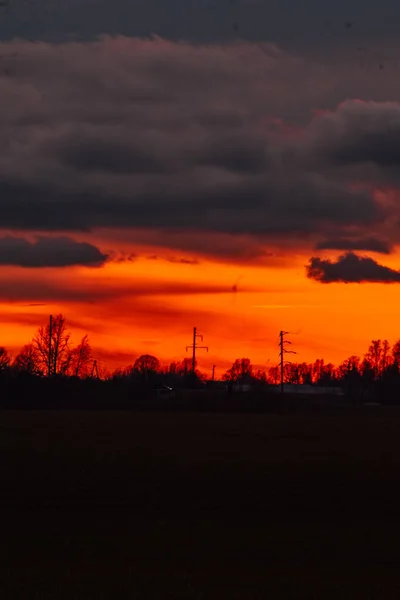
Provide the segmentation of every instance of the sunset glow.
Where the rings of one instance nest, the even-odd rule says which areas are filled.
[[[297,255],[290,268],[245,265],[239,266],[199,259],[199,264],[172,264],[166,259],[149,259],[150,254],[128,262],[110,263],[99,269],[72,268],[64,271],[42,269],[39,275],[24,271],[24,280],[32,284],[32,302],[3,301],[0,310],[4,345],[14,352],[30,339],[39,325],[46,323],[49,314],[65,313],[75,341],[88,332],[98,361],[110,368],[131,364],[142,353],[152,353],[165,363],[184,358],[186,346],[190,344],[194,324],[204,336],[204,343],[210,350],[198,352],[199,368],[208,372],[214,363],[220,371],[225,371],[236,357],[249,356],[255,365],[265,369],[278,361],[278,333],[282,327],[292,332],[291,339],[301,361],[310,361],[322,356],[327,361],[339,362],[352,353],[363,353],[372,338],[383,337],[395,342],[398,332],[393,328],[400,299],[400,289],[396,285],[378,284],[336,284],[322,285],[304,278],[306,255]],[[34,293],[34,288],[46,287],[58,289],[57,296],[65,292],[66,300],[53,300]],[[21,270],[3,268],[3,273],[10,280],[21,276]],[[79,292],[78,298],[68,299],[75,292]],[[87,302],[80,297],[87,293]]]
[[[0,80],[4,118],[0,124],[4,141],[0,167],[0,287],[2,343],[14,356],[51,314],[64,313],[75,342],[88,332],[96,360],[109,370],[130,364],[142,353],[155,354],[163,364],[184,358],[196,325],[210,351],[198,353],[199,368],[208,373],[214,364],[220,376],[237,357],[248,357],[261,370],[278,363],[278,331],[288,330],[300,361],[326,360],[338,363],[351,354],[364,354],[371,339],[386,338],[393,344],[400,336],[396,326],[400,296],[398,247],[400,212],[398,168],[400,140],[400,103],[389,98],[400,97],[400,85],[391,73],[379,69],[372,75],[361,67],[355,50],[333,56],[328,49],[319,61],[305,52],[290,50],[265,40],[255,45],[244,41],[203,43],[176,42],[156,37],[103,37],[86,43],[5,41],[0,48],[5,71]]]

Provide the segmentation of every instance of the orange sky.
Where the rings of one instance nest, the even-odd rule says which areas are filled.
[[[281,328],[292,332],[291,340],[301,362],[320,358],[338,363],[352,354],[363,355],[372,339],[387,338],[393,344],[400,336],[395,326],[400,298],[400,274],[383,268],[399,269],[399,252],[392,246],[399,238],[400,210],[399,180],[400,103],[392,100],[400,96],[398,69],[389,59],[389,51],[395,56],[397,46],[375,46],[377,53],[366,70],[356,44],[325,48],[326,53],[299,52],[263,39],[253,45],[244,40],[209,44],[177,42],[159,37],[105,36],[92,42],[41,43],[16,40],[0,44],[3,74],[0,81],[4,119],[0,123],[4,149],[0,162],[0,265],[22,265],[0,267],[0,317],[3,343],[14,355],[53,314],[64,313],[76,344],[87,333],[99,363],[112,369],[129,365],[142,353],[152,353],[164,363],[184,358],[196,325],[210,351],[198,353],[199,368],[210,373],[214,363],[220,376],[236,358],[249,357],[257,368],[266,368],[278,361],[278,335]],[[313,257],[314,276],[324,259],[333,260],[334,279],[398,280],[392,284],[322,283],[307,278],[305,267]],[[320,250],[326,247],[353,250],[338,263],[341,252]],[[64,265],[99,265],[103,267],[72,267]],[[376,261],[362,261],[365,254]]]
[[[0,275],[12,289],[12,281],[23,280],[28,295],[32,290],[32,300],[2,302],[0,312],[2,327],[2,343],[14,354],[20,346],[29,341],[39,325],[45,323],[50,313],[62,312],[66,316],[75,343],[87,332],[100,363],[111,369],[132,363],[141,353],[152,353],[163,362],[181,359],[186,356],[185,346],[191,344],[193,325],[202,334],[210,352],[198,351],[199,369],[209,372],[214,363],[219,373],[224,372],[236,357],[249,357],[255,365],[264,368],[276,363],[278,358],[278,335],[281,328],[293,332],[291,339],[299,361],[309,361],[322,357],[327,361],[339,362],[352,353],[363,354],[371,339],[381,337],[393,342],[400,336],[396,328],[398,307],[400,303],[400,286],[393,284],[322,284],[306,279],[304,266],[310,255],[309,251],[290,256],[290,266],[285,266],[285,260],[276,260],[278,266],[225,264],[198,257],[198,264],[171,263],[167,258],[176,253],[158,249],[158,260],[149,259],[156,249],[141,247],[134,250],[140,256],[133,261],[111,262],[101,268],[31,269],[1,268]],[[399,257],[395,254],[383,261],[388,266],[395,268]],[[51,300],[53,289],[60,290],[60,300]],[[77,290],[82,297],[69,299]],[[339,253],[323,253],[328,257],[335,257]]]

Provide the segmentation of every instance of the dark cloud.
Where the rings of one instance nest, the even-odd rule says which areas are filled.
[[[375,168],[363,167],[355,151],[362,152],[362,143],[355,142],[359,131],[370,128],[380,141],[397,115],[396,104],[348,102],[335,106],[349,95],[387,95],[400,87],[390,76],[378,88],[365,73],[346,72],[346,63],[333,68],[304,57],[290,55],[272,44],[251,45],[246,43],[207,45],[169,42],[159,38],[145,40],[107,37],[94,42],[57,44],[17,42],[0,45],[0,62],[10,74],[0,78],[3,111],[0,117],[0,130],[4,151],[0,161],[0,227],[7,230],[85,232],[108,227],[140,230],[159,229],[159,240],[177,232],[188,231],[183,251],[190,252],[192,235],[201,254],[234,254],[244,260],[253,255],[263,256],[270,240],[311,240],[322,235],[334,239],[348,237],[349,228],[356,238],[368,237],[368,229],[373,225],[382,239],[396,235],[386,227],[389,216],[392,230],[397,207],[381,204],[374,193],[374,183],[382,181],[383,159],[376,158]],[[331,112],[319,113],[308,121],[315,107],[330,108]],[[238,237],[225,243],[232,233]],[[249,238],[245,246],[239,237]]]
[[[262,243],[250,236],[237,235],[208,232],[205,238],[204,232],[191,231],[187,232],[182,231],[146,230],[130,232],[106,230],[99,232],[99,238],[108,244],[115,244],[118,240],[126,243],[139,244],[151,246],[159,246],[178,251],[197,254],[207,259],[215,259],[225,262],[231,263],[268,262],[270,265],[275,257],[275,253],[262,247]],[[165,259],[165,255],[150,254],[146,258],[150,260]],[[190,258],[190,261],[199,260]]]
[[[199,263],[200,262],[196,259],[182,258],[173,257],[169,257],[171,258],[168,258],[168,261],[172,263],[188,265],[198,265]]]
[[[13,303],[21,303],[25,302],[31,305],[40,303],[61,302],[88,304],[94,304],[98,302],[117,301],[126,298],[132,299],[165,297],[170,296],[185,296],[223,294],[231,294],[231,289],[229,285],[201,283],[197,284],[171,281],[129,281],[123,284],[118,283],[84,280],[66,280],[32,277],[22,278],[5,274],[0,279],[0,302]],[[259,291],[255,288],[249,288],[250,291]]]
[[[59,148],[54,148],[60,161],[65,165],[84,172],[108,172],[116,175],[133,174],[149,174],[168,173],[173,170],[168,164],[166,157],[157,157],[157,147],[152,151],[144,147],[143,140],[141,145],[134,139],[124,140],[123,132],[111,127],[109,133],[105,127],[98,135],[94,132],[83,134],[77,131],[71,133],[61,140]],[[116,133],[120,135],[120,139],[115,139]],[[104,137],[100,136],[104,132]]]
[[[116,263],[133,262],[137,259],[137,255],[136,254],[131,252],[127,253],[110,250],[110,251],[107,252],[109,260]]]
[[[311,124],[309,131],[312,152],[317,152],[334,166],[352,166],[364,163],[372,163],[379,168],[398,168],[400,164],[400,102],[378,102],[346,101],[339,106],[338,110],[321,115]],[[371,174],[376,177],[376,171]]]
[[[396,0],[381,0],[378,8],[375,0],[340,0],[330,3],[320,3],[313,0],[304,0],[300,3],[295,0],[275,0],[268,2],[261,0],[242,0],[233,4],[225,0],[169,0],[167,5],[164,0],[115,0],[111,3],[103,0],[43,0],[39,2],[20,0],[9,0],[9,9],[0,9],[1,23],[1,36],[8,38],[23,37],[56,41],[68,39],[91,39],[95,36],[106,32],[131,36],[147,36],[153,33],[176,40],[184,39],[204,42],[234,39],[240,35],[252,40],[272,39],[279,43],[289,43],[294,47],[311,47],[316,53],[329,44],[344,44],[350,36],[352,41],[379,36],[384,37],[397,35],[400,10]],[[350,28],[345,23],[352,23]]]
[[[274,254],[262,247],[262,243],[249,236],[226,234],[220,234],[209,232],[205,238],[203,232],[179,233],[174,232],[168,233],[164,232],[159,239],[165,246],[179,250],[193,252],[206,258],[217,259],[226,262],[238,263],[261,262],[273,262]],[[154,239],[149,237],[149,241]]]
[[[222,130],[220,137],[211,144],[210,140],[206,140],[204,147],[196,147],[193,153],[192,160],[194,165],[206,166],[239,173],[262,173],[268,171],[271,163],[268,158],[266,142],[254,134],[253,138],[240,131],[241,124],[239,118],[236,123],[231,123],[231,127],[236,125],[239,133],[227,134]],[[218,123],[218,115],[214,115],[214,123],[210,122],[212,119],[199,118],[200,123],[211,128],[213,126],[221,127]]]
[[[63,302],[75,303],[92,304],[98,301],[105,301],[115,299],[122,295],[121,290],[116,290],[110,287],[87,284],[76,286],[63,281],[34,280],[9,277],[2,275],[0,283],[0,302],[10,303],[16,303],[25,302],[32,304],[65,303]]]
[[[31,242],[23,238],[7,236],[0,239],[0,266],[18,266],[30,268],[43,267],[64,267],[81,265],[91,267],[100,266],[105,263],[108,257],[97,248],[91,244],[84,242],[78,242],[68,237],[39,237],[35,241]]]
[[[316,245],[316,249],[321,250],[327,249],[336,250],[357,250],[370,251],[385,254],[390,254],[392,248],[386,241],[371,237],[369,238],[357,239],[353,240],[347,238],[329,239],[320,242]]]
[[[306,267],[307,277],[315,280],[321,283],[331,283],[335,282],[354,283],[372,282],[377,283],[400,283],[400,272],[379,264],[369,257],[362,257],[350,252],[339,257],[336,261],[324,260],[318,257],[311,258],[308,266]]]
[[[46,303],[29,303],[25,305],[22,306],[29,307],[39,307],[46,306]]]

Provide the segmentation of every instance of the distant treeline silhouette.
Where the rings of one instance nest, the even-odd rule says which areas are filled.
[[[41,326],[30,342],[12,359],[5,347],[0,347],[0,408],[133,408],[149,410],[158,408],[203,410],[207,409],[224,410],[241,409],[265,410],[281,401],[275,389],[280,382],[280,367],[275,365],[265,370],[255,370],[249,358],[236,359],[219,382],[207,380],[206,375],[197,369],[193,373],[191,358],[163,366],[155,356],[147,354],[140,356],[132,365],[109,372],[95,361],[87,334],[76,346],[72,345],[65,317],[60,313],[45,326]],[[351,356],[337,366],[319,359],[313,362],[288,363],[284,365],[284,383],[311,389],[307,386],[330,388],[339,387],[345,392],[340,401],[352,406],[372,400],[384,404],[400,404],[400,339],[391,347],[387,340],[373,340],[363,357]]]

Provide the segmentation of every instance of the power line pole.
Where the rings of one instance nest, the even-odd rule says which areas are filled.
[[[97,380],[98,378],[99,380],[99,375],[98,371],[97,360],[94,360],[93,363],[91,373],[91,378],[93,379],[95,375]]]
[[[52,315],[50,315],[49,320],[49,335],[48,356],[48,377],[49,379],[51,377],[51,373],[52,357],[51,358],[52,342],[53,323],[53,319]]]
[[[294,351],[285,349],[285,344],[291,344],[290,340],[284,340],[284,336],[290,333],[286,331],[280,331],[279,337],[280,337],[279,345],[280,349],[279,355],[280,357],[280,368],[281,390],[282,395],[284,391],[284,362],[288,362],[284,360],[284,354],[290,353],[293,354],[298,354]]]
[[[215,371],[216,365],[213,365],[212,368],[212,381],[214,381],[215,377]]]
[[[208,347],[206,346],[201,346],[197,345],[197,339],[200,338],[202,342],[203,340],[203,336],[197,333],[197,329],[195,326],[193,329],[193,344],[190,346],[185,347],[187,352],[189,348],[192,348],[192,370],[193,374],[195,373],[196,361],[196,349],[205,349],[208,353]]]

